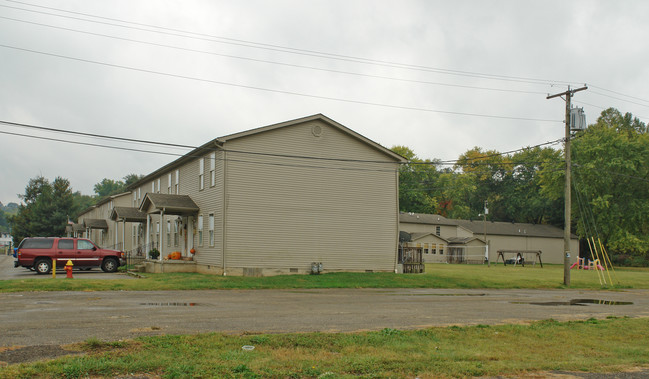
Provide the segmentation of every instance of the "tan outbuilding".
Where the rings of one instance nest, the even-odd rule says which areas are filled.
[[[409,213],[400,213],[400,230],[411,235],[411,240],[406,246],[421,246],[424,250],[423,258],[427,262],[462,263],[467,261],[477,263],[482,262],[487,256],[485,241],[488,246],[488,254],[490,262],[496,262],[498,258],[498,252],[503,252],[503,258],[514,258],[518,252],[529,262],[536,260],[538,251],[543,263],[563,264],[563,230],[554,226],[537,224],[448,219],[440,215]],[[577,236],[572,235],[571,242],[572,260],[576,261],[578,255],[579,244]],[[439,254],[439,247],[437,254],[433,254],[432,246],[443,244],[446,240],[446,247],[445,254]],[[421,238],[425,235],[434,235],[438,237],[438,241],[432,241],[430,237]],[[430,243],[431,249],[427,257],[426,250],[426,243]]]

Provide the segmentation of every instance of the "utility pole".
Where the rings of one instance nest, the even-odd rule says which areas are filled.
[[[548,95],[545,99],[549,99],[557,97],[565,96],[564,100],[566,104],[565,113],[565,148],[564,152],[566,165],[565,180],[564,223],[564,285],[570,286],[570,247],[571,225],[571,159],[570,140],[571,134],[570,121],[571,99],[574,93],[588,89],[587,86],[571,90],[569,85],[568,90],[564,92],[552,95]]]

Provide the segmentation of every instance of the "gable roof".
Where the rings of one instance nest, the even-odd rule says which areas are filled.
[[[114,207],[112,211],[110,216],[111,220],[122,220],[128,222],[146,222],[146,213],[137,208],[131,207]]]
[[[199,208],[189,195],[160,194],[146,193],[144,198],[140,206],[139,210],[146,213],[148,209],[153,208],[153,213],[165,212],[165,214],[178,215],[188,215],[198,213]]]
[[[83,222],[85,228],[93,229],[97,229],[108,230],[108,225],[106,219],[84,219]]]
[[[227,142],[227,141],[244,137],[251,135],[258,134],[278,129],[285,127],[317,120],[324,122],[350,136],[361,141],[384,154],[397,161],[404,162],[408,161],[404,157],[390,150],[362,135],[350,129],[322,114],[316,114],[310,116],[257,128],[220,137],[217,139],[221,142]]]
[[[404,223],[428,224],[432,225],[436,225],[457,226],[457,223],[440,215],[434,214],[424,214],[416,213],[408,212],[410,213],[400,212],[399,217],[399,222]]]
[[[435,237],[433,238],[438,239],[448,243],[449,241],[448,239],[437,235],[435,233],[429,232],[417,232],[415,233],[410,233],[413,242],[414,241],[429,236],[429,235]]]
[[[485,231],[485,226],[487,235],[520,236],[538,237],[549,238],[563,238],[563,230],[553,225],[541,224],[501,222],[474,220],[470,220],[448,219],[440,215],[432,214],[405,213],[400,212],[399,217],[399,223],[410,223],[446,226],[454,226],[463,228],[475,234],[481,236]],[[579,238],[572,233],[571,238],[574,239]]]
[[[464,220],[455,220],[458,225],[466,228],[477,234],[483,233],[486,225],[486,233],[490,235],[515,236],[546,237],[544,238],[563,238],[563,230],[555,226],[543,224],[518,223],[504,222],[499,222],[487,221],[486,224],[482,221]],[[571,238],[575,239],[578,237],[573,234]]]
[[[220,150],[228,151],[224,148],[224,144],[228,141],[266,132],[289,126],[301,124],[307,122],[318,120],[326,123],[331,126],[336,128],[351,137],[359,140],[385,155],[395,162],[407,162],[407,159],[375,142],[321,114],[317,114],[309,116],[275,124],[260,127],[216,138],[198,147],[181,157],[147,175],[127,187],[129,191],[159,176],[160,174],[179,167],[185,163],[192,160],[201,155]]]

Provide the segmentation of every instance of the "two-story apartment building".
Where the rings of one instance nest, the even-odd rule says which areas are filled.
[[[100,235],[104,240],[117,237],[128,251],[142,245],[147,252],[152,245],[159,249],[163,258],[175,250],[185,257],[192,256],[197,271],[233,275],[265,275],[309,272],[314,262],[321,263],[324,271],[396,271],[399,221],[398,202],[398,167],[404,158],[323,115],[318,115],[263,127],[214,139],[144,177],[129,187],[130,193],[83,215],[83,221],[96,218],[108,220],[107,236]],[[124,231],[111,233],[111,228]]]

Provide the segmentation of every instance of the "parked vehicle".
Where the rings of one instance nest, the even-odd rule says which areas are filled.
[[[22,267],[33,269],[39,274],[46,274],[51,272],[53,259],[56,259],[56,267],[64,267],[68,260],[72,262],[75,268],[88,269],[99,266],[105,272],[116,272],[119,266],[126,264],[124,252],[100,248],[90,240],[82,238],[50,237],[30,237],[23,239],[17,249],[17,259],[14,264],[15,267]]]

